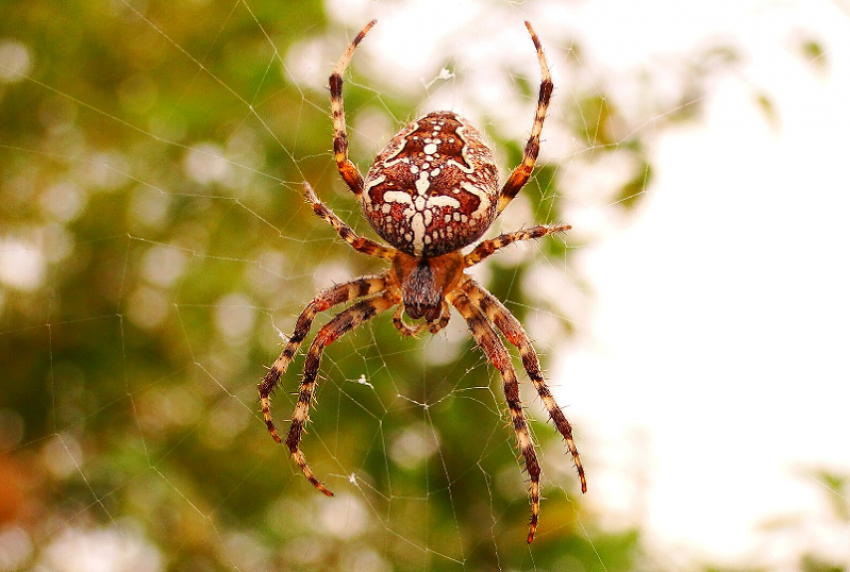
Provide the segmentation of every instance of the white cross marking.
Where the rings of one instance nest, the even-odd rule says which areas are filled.
[[[395,203],[408,205],[402,214],[407,220],[413,234],[412,239],[414,253],[419,256],[422,252],[425,244],[431,242],[426,240],[425,232],[427,227],[432,221],[434,208],[446,206],[457,208],[461,206],[460,202],[452,197],[438,196],[427,197],[426,193],[430,187],[429,173],[423,170],[415,183],[417,194],[415,200],[409,193],[402,191],[386,191],[383,196],[383,202],[388,203]]]

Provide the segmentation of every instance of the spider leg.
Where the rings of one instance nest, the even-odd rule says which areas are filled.
[[[558,225],[541,225],[522,230],[500,235],[492,239],[486,240],[482,242],[472,251],[464,257],[464,266],[467,268],[476,264],[505,247],[515,242],[532,239],[540,238],[549,234],[563,232],[572,228],[566,224],[560,224]]]
[[[319,292],[301,313],[297,320],[294,331],[284,349],[271,367],[258,387],[262,411],[266,425],[271,435],[277,442],[281,442],[274,425],[270,410],[271,395],[277,386],[281,377],[286,371],[288,366],[311,328],[314,319],[317,314],[327,310],[334,306],[362,297],[385,290],[387,286],[386,274],[378,276],[370,276],[362,277],[347,283],[339,284]]]
[[[540,498],[539,485],[540,469],[533,443],[523,412],[519,394],[519,385],[507,350],[482,311],[475,306],[464,293],[453,296],[452,303],[465,319],[474,338],[490,362],[501,373],[504,393],[515,431],[518,444],[524,458],[527,471],[531,481],[529,493],[531,501],[532,511],[527,542],[532,543],[538,522]]]
[[[530,137],[526,145],[521,164],[515,168],[501,190],[498,208],[499,214],[512,201],[529,179],[534,168],[540,147],[540,137],[553,89],[553,85],[547,62],[540,42],[530,23],[526,21],[525,23],[537,52],[542,77],[539,92],[537,108]]]
[[[285,441],[290,450],[290,454],[305,476],[315,487],[328,496],[334,496],[315,476],[310,469],[300,449],[300,444],[305,425],[309,418],[309,412],[321,358],[324,348],[358,326],[398,303],[398,295],[390,290],[380,295],[359,301],[336,316],[321,328],[309,348],[305,363],[304,374],[299,391],[299,397],[292,418],[290,429]]]
[[[436,334],[448,325],[450,318],[450,305],[444,300],[442,304],[442,313],[440,319],[436,321],[428,323],[428,327],[431,334]]]
[[[403,317],[404,306],[400,304],[393,316],[393,324],[398,331],[404,336],[411,337],[416,337],[427,327],[423,324],[418,324],[414,326],[409,325],[403,321]]]
[[[480,308],[490,322],[494,323],[510,343],[517,347],[520,353],[523,365],[540,397],[551,419],[564,439],[571,454],[579,476],[582,492],[586,493],[587,487],[583,466],[572,435],[572,427],[554,398],[542,375],[537,355],[520,323],[497,298],[470,278],[462,287],[473,304]]]
[[[389,248],[367,238],[362,237],[356,234],[351,228],[320,201],[309,183],[303,182],[305,198],[312,204],[315,214],[334,227],[340,237],[344,240],[356,251],[364,254],[390,260],[394,257],[394,249]]]
[[[340,174],[355,195],[359,198],[362,193],[364,183],[363,178],[357,167],[348,159],[348,138],[346,128],[343,94],[343,81],[342,76],[348,65],[356,48],[377,21],[372,19],[354,39],[337,63],[329,79],[334,132],[334,155]]]

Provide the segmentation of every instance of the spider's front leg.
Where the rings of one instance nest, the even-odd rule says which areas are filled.
[[[498,208],[499,214],[512,201],[528,181],[534,168],[540,148],[540,137],[553,90],[553,83],[541,42],[527,20],[525,23],[534,44],[537,53],[541,75],[541,83],[539,88],[538,103],[530,136],[525,149],[522,162],[514,169],[501,190]]]
[[[471,278],[463,286],[463,290],[474,305],[481,309],[489,321],[495,324],[509,342],[519,349],[523,365],[552,421],[563,438],[570,452],[579,476],[582,494],[588,490],[583,466],[573,438],[571,425],[552,395],[550,390],[543,377],[537,355],[520,323],[498,299]]]
[[[300,443],[305,426],[309,418],[309,412],[322,355],[324,348],[358,326],[395,305],[400,301],[398,295],[392,291],[386,291],[381,295],[363,300],[353,305],[336,316],[320,329],[311,345],[306,358],[303,378],[299,390],[299,397],[293,415],[289,432],[286,438],[286,443],[290,450],[290,454],[308,480],[319,490],[330,497],[334,495],[315,476],[310,469],[300,449]]]
[[[359,198],[362,193],[364,184],[362,175],[348,157],[348,139],[346,127],[343,94],[343,81],[342,77],[357,47],[371,28],[377,21],[372,19],[354,39],[346,51],[338,61],[329,79],[334,131],[334,155],[340,174],[354,194]]]
[[[362,277],[352,281],[334,286],[318,293],[302,312],[297,320],[294,331],[283,351],[273,364],[262,381],[258,386],[262,411],[267,428],[275,441],[281,442],[273,422],[270,410],[271,396],[303,341],[309,332],[316,315],[333,307],[351,300],[374,294],[385,290],[387,285],[387,274]]]
[[[515,432],[518,444],[524,458],[527,471],[530,478],[530,495],[532,510],[527,540],[528,544],[533,541],[538,522],[540,499],[539,485],[540,469],[532,439],[529,433],[520,398],[518,381],[506,348],[483,313],[463,293],[453,297],[452,303],[465,319],[474,338],[486,357],[500,373],[503,381],[503,389]]]

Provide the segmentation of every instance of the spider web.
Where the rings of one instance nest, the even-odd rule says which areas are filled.
[[[487,235],[561,220],[574,225],[570,234],[508,249],[472,271],[521,319],[544,362],[550,383],[573,424],[591,476],[605,473],[605,463],[593,461],[596,428],[582,407],[583,383],[563,367],[573,333],[586,329],[592,292],[577,263],[582,252],[632,215],[653,180],[653,149],[661,130],[693,120],[701,108],[708,79],[734,62],[734,50],[720,40],[658,62],[638,59],[622,69],[609,68],[595,52],[594,11],[580,4],[375,2],[279,5],[256,1],[163,3],[114,0],[45,18],[50,2],[12,6],[28,36],[0,37],[4,103],[20,111],[21,137],[3,143],[5,214],[14,223],[0,233],[2,342],[8,378],[0,418],[4,456],[0,484],[8,485],[0,507],[0,570],[330,570],[615,569],[636,566],[633,521],[599,516],[579,497],[576,472],[516,362],[543,467],[541,524],[535,544],[526,546],[527,486],[495,371],[474,347],[459,315],[440,336],[401,340],[383,315],[327,348],[323,358],[316,406],[302,446],[312,467],[337,495],[332,500],[317,494],[264,431],[254,387],[293,329],[294,319],[318,289],[383,269],[379,263],[354,254],[300,199],[303,180],[361,235],[373,236],[332,162],[327,75],[355,32],[372,17],[381,20],[354,57],[345,88],[352,158],[364,173],[375,153],[402,124],[424,111],[448,108],[468,116],[492,141],[503,175],[519,161],[536,105],[538,74],[535,54],[521,21],[531,20],[544,45],[556,86],[536,175]],[[272,404],[280,428],[292,412],[302,359],[296,358]],[[626,472],[646,472],[644,444],[628,446]]]

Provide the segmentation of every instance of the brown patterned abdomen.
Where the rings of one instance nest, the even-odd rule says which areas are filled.
[[[400,131],[378,155],[366,178],[362,202],[365,215],[378,234],[396,248],[410,255],[432,257],[458,250],[478,239],[489,227],[497,215],[499,193],[497,168],[490,150],[484,142],[481,134],[465,119],[451,112],[444,111],[431,113],[413,122]]]

